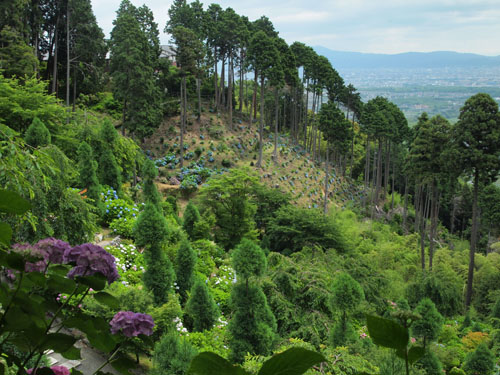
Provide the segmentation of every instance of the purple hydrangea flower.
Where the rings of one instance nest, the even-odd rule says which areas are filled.
[[[25,272],[44,272],[47,265],[46,259],[48,255],[43,251],[34,246],[26,243],[20,244],[15,244],[11,247],[13,251],[27,257],[35,258],[40,259],[34,261],[25,263]]]
[[[153,333],[154,322],[151,316],[147,314],[137,313],[129,311],[119,311],[113,318],[110,323],[111,327],[111,332],[115,334],[121,331],[124,336],[131,337],[137,336],[141,334],[149,336]]]
[[[41,240],[36,243],[35,247],[45,254],[45,259],[54,264],[59,264],[63,263],[63,257],[65,252],[72,247],[66,242],[53,238],[46,238],[48,239]]]
[[[76,276],[90,276],[99,273],[106,277],[109,284],[110,284],[119,278],[115,263],[115,258],[101,247],[90,243],[85,243],[67,250],[64,254],[64,263],[72,263],[76,266],[66,275],[70,278],[74,278]]]

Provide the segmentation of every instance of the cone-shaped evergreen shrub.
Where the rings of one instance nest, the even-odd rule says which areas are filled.
[[[216,322],[219,315],[219,310],[210,293],[208,288],[204,282],[200,280],[196,280],[191,290],[190,296],[186,304],[185,310],[192,321],[194,331],[201,332],[212,328]]]
[[[154,179],[158,176],[158,171],[153,161],[147,158],[143,165],[142,172],[143,182],[142,187],[143,185],[143,191],[145,200],[154,204],[157,205],[161,202],[161,196],[157,189],[154,183]]]
[[[118,164],[112,151],[109,147],[105,147],[102,152],[101,156],[99,160],[99,175],[101,184],[110,186],[119,192],[121,191],[121,175]]]
[[[249,239],[242,239],[241,243],[237,246],[232,255],[232,263],[238,278],[244,279],[248,279],[253,276],[257,277],[263,274],[268,264],[263,251],[259,246]]]
[[[187,291],[191,289],[193,282],[194,273],[194,269],[196,262],[196,254],[192,247],[190,243],[187,239],[183,239],[177,252],[176,261],[176,278],[177,284],[179,288],[179,293],[181,297],[181,302],[184,303],[187,299]]]
[[[467,375],[474,375],[478,374],[485,375],[491,375],[494,373],[495,363],[495,359],[492,352],[490,351],[485,343],[481,343],[474,352],[470,353],[466,358],[464,369]]]
[[[196,351],[186,339],[180,338],[178,333],[175,331],[170,331],[163,336],[159,342],[157,342],[154,349],[153,360],[154,367],[152,371],[152,375],[161,375],[165,374],[180,375],[186,374],[192,359],[196,354]]]
[[[201,219],[201,217],[197,207],[190,200],[184,212],[183,219],[183,228],[191,239],[194,239],[193,236],[195,224]]]
[[[443,317],[437,310],[434,303],[428,298],[424,298],[418,305],[415,310],[415,313],[421,315],[421,319],[418,320],[413,324],[412,329],[414,335],[423,338],[425,346],[432,341],[437,340],[442,328],[443,321]]]
[[[236,284],[233,288],[231,295],[231,306],[234,312],[232,318],[229,323],[228,328],[231,335],[229,341],[231,352],[231,360],[235,362],[242,362],[247,353],[263,355],[269,355],[276,337],[276,320],[267,303],[267,299],[260,287],[252,284],[248,285],[243,281]]]
[[[51,136],[49,131],[42,121],[35,117],[30,125],[26,131],[25,135],[25,139],[26,143],[33,147],[38,147],[45,146],[51,143]]]
[[[166,302],[168,293],[172,285],[174,277],[173,266],[163,250],[162,245],[167,238],[169,232],[166,220],[164,217],[152,203],[148,203],[139,217],[134,227],[134,235],[137,246],[145,248],[144,255],[146,263],[146,269],[143,278],[145,286],[152,291],[156,305],[160,305]]]
[[[84,141],[80,145],[77,152],[78,156],[79,185],[83,189],[87,189],[86,195],[97,203],[99,200],[100,185],[97,176],[97,163],[94,159],[92,149],[89,144]]]

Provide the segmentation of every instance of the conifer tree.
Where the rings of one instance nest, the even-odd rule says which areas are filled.
[[[194,239],[193,235],[194,231],[194,228],[197,222],[199,222],[201,218],[200,214],[196,205],[189,201],[187,206],[184,212],[183,219],[183,228],[191,239]]]
[[[186,304],[185,311],[191,319],[193,323],[193,330],[196,332],[200,332],[211,329],[216,322],[219,315],[219,310],[210,293],[208,288],[204,282],[200,280],[196,280],[191,290],[190,296]]]
[[[354,339],[354,332],[348,320],[348,314],[354,310],[364,298],[364,293],[359,283],[346,273],[340,273],[335,279],[332,288],[332,292],[330,300],[330,306],[333,312],[339,313],[340,318],[335,325],[331,337],[332,346],[343,346]]]
[[[231,359],[236,362],[242,362],[246,353],[265,355],[269,354],[276,337],[276,320],[269,307],[265,296],[255,279],[264,273],[266,266],[266,259],[261,248],[248,239],[243,239],[233,253],[232,260],[238,279],[231,293],[231,304],[233,311],[233,316],[229,324],[228,328],[231,335],[230,339]]]
[[[436,341],[442,328],[443,318],[436,308],[434,303],[428,298],[423,298],[415,309],[415,313],[419,314],[422,318],[413,323],[412,330],[414,335],[423,338],[424,349],[429,342]]]
[[[492,352],[490,351],[485,343],[481,343],[474,352],[470,353],[466,358],[465,362],[464,369],[467,375],[474,375],[478,374],[485,375],[491,375],[494,373],[495,365],[495,360]]]
[[[116,99],[120,100],[123,106],[122,119],[122,132],[126,128],[141,139],[151,134],[161,121],[162,114],[159,102],[161,95],[155,81],[154,70],[158,63],[159,50],[154,52],[155,47],[159,44],[157,32],[157,26],[152,19],[152,15],[143,7],[139,10],[128,0],[123,0],[117,13],[117,18],[113,21],[114,27],[111,33],[111,48],[110,69],[113,80],[113,93]]]
[[[99,170],[100,180],[101,184],[110,186],[114,188],[119,194],[121,190],[121,175],[118,164],[114,155],[112,151],[109,147],[104,147],[101,156],[99,160]]]
[[[187,374],[190,362],[196,354],[196,349],[184,338],[179,337],[178,332],[172,330],[163,335],[162,337],[155,345],[153,357],[153,362],[154,366],[151,372],[154,375],[162,375],[166,374],[181,375]]]
[[[143,180],[142,186],[144,197],[146,202],[150,202],[155,205],[159,205],[161,201],[161,196],[156,187],[154,180],[158,174],[158,170],[155,165],[153,161],[148,158],[144,163],[142,170],[142,174]]]
[[[187,293],[191,288],[193,283],[194,271],[197,256],[190,243],[187,239],[183,239],[177,252],[176,261],[176,278],[177,284],[179,288],[179,293],[181,297],[181,302],[184,303],[187,299]]]
[[[49,131],[42,121],[36,117],[35,117],[30,125],[26,131],[25,136],[26,143],[35,148],[45,146],[51,143],[51,136]]]
[[[167,221],[154,204],[148,202],[143,211],[139,216],[133,230],[135,241],[137,246],[145,248],[144,254],[146,263],[146,269],[143,275],[143,280],[146,287],[153,292],[155,305],[161,305],[167,301],[169,291],[173,282],[174,275],[172,265],[165,253],[163,249],[163,245],[166,240],[169,233]]]
[[[460,112],[459,119],[455,127],[454,136],[457,152],[456,156],[464,174],[470,177],[473,183],[473,195],[472,224],[470,241],[469,264],[465,305],[469,307],[472,299],[474,268],[474,260],[479,231],[478,208],[478,200],[480,187],[495,181],[500,170],[498,160],[500,156],[500,116],[497,102],[487,94],[481,93],[468,98]]]
[[[78,159],[79,182],[79,186],[83,189],[87,189],[86,195],[90,198],[96,203],[100,201],[99,193],[100,191],[100,185],[97,176],[97,170],[98,166],[97,163],[94,159],[92,149],[87,142],[83,141],[80,145],[77,151]]]

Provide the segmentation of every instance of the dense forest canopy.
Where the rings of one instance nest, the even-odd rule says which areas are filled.
[[[102,374],[110,371],[161,374],[384,374],[498,374],[500,363],[500,189],[497,184],[500,167],[500,116],[497,103],[487,94],[477,93],[464,102],[457,123],[423,113],[411,128],[402,111],[384,96],[363,102],[354,86],[346,84],[329,60],[301,41],[288,45],[266,15],[254,20],[219,5],[175,0],[169,9],[167,25],[158,25],[150,8],[122,0],[108,41],[96,21],[90,0],[13,0],[0,3],[0,371],[10,374]],[[171,37],[171,46],[160,45],[160,29]],[[103,361],[89,359],[88,349]]]

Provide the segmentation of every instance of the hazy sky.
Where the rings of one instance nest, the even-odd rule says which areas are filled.
[[[253,0],[239,0],[203,1],[205,8],[212,2],[218,3],[224,8],[231,7],[239,14],[248,16],[251,21],[264,15],[269,17],[280,34],[287,42],[300,41],[312,46],[320,45],[335,50],[383,53],[395,53],[413,51],[432,51],[443,50],[478,53],[488,55],[500,55],[500,1],[496,0]],[[121,0],[91,0],[99,24],[108,36]],[[167,0],[130,0],[136,5],[146,4],[153,11],[161,32],[162,43],[167,43],[170,37],[162,32],[168,17],[168,9],[173,1]]]

